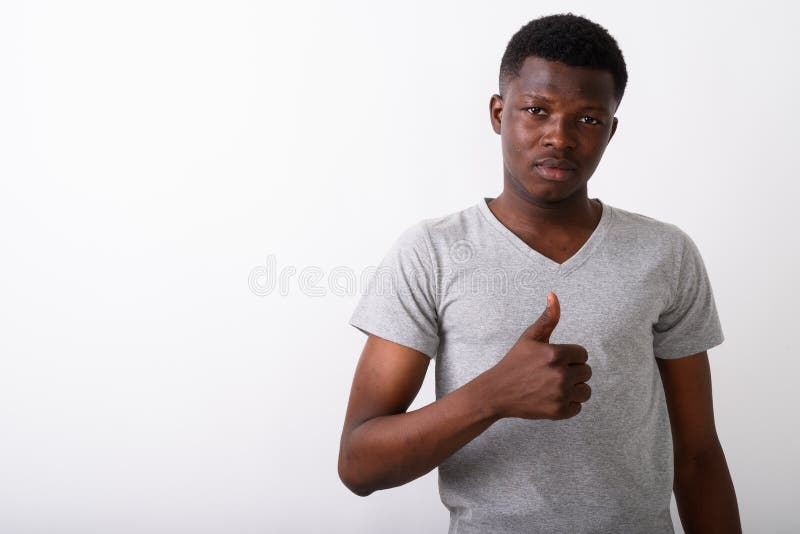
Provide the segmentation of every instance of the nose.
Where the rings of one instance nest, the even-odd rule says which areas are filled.
[[[558,150],[565,150],[571,148],[575,148],[576,142],[573,129],[573,125],[564,117],[551,116],[544,126],[544,131],[541,137],[541,142],[544,147],[552,148]]]

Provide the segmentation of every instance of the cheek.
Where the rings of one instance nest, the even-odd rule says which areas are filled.
[[[505,134],[502,138],[502,145],[503,151],[506,156],[513,157],[517,156],[522,150],[521,145],[518,140],[511,135]]]
[[[584,157],[583,172],[590,176],[594,173],[598,166],[601,160],[603,151],[601,150],[596,150],[589,154]]]
[[[606,144],[604,132],[582,132],[577,139],[578,143],[578,150],[584,159],[589,160],[599,159],[602,155],[605,149]]]
[[[602,157],[605,150],[606,146],[602,139],[595,139],[590,146],[590,150],[587,153],[587,159],[588,159],[596,163],[599,162]]]
[[[506,127],[503,132],[503,137],[502,142],[504,151],[510,156],[517,157],[524,155],[535,143],[535,135],[530,131],[520,126],[515,126],[511,125]]]

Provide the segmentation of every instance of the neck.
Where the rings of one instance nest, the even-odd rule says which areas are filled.
[[[597,225],[602,214],[602,207],[598,201],[589,200],[586,185],[569,197],[555,201],[549,201],[538,199],[528,194],[522,195],[506,187],[498,197],[489,202],[489,206],[495,215],[506,225],[522,232],[530,234],[538,234],[545,231],[550,232],[557,230],[593,229]]]

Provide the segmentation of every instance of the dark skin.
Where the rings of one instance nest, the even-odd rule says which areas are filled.
[[[425,354],[370,334],[356,369],[341,438],[338,469],[341,480],[356,494],[365,496],[377,490],[398,486],[425,475],[504,416],[537,419],[566,419],[580,412],[581,404],[589,399],[591,370],[585,349],[577,345],[548,343],[561,315],[558,300],[554,294],[539,319],[524,332],[503,360],[468,383],[418,410],[407,411],[422,385],[430,360]],[[563,263],[580,249],[597,226],[603,208],[588,197],[587,185],[617,127],[613,77],[607,71],[573,67],[529,56],[518,75],[490,100],[490,119],[495,132],[501,136],[504,165],[504,191],[488,205],[500,221],[531,247],[557,263]],[[670,418],[674,449],[675,473],[674,489],[682,524],[686,533],[741,533],[736,496],[714,423],[709,363],[706,351],[674,360],[657,359]]]
[[[531,247],[558,263],[566,261],[585,243],[599,222],[602,209],[599,203],[588,198],[587,185],[616,129],[618,121],[614,114],[617,108],[613,78],[609,72],[594,69],[573,67],[535,57],[528,57],[518,76],[506,85],[503,95],[492,95],[490,102],[490,118],[494,131],[501,136],[504,167],[504,187],[502,193],[488,205],[497,218]],[[542,165],[535,164],[543,158],[565,160],[563,164],[575,168],[565,172],[563,181],[548,175]]]
[[[503,153],[503,192],[488,205],[502,223],[534,249],[558,263],[566,261],[586,242],[600,220],[602,209],[598,202],[589,200],[586,185],[600,161],[607,146],[617,129],[617,103],[614,93],[614,80],[609,72],[579,67],[573,67],[532,56],[526,59],[518,77],[507,83],[503,95],[493,95],[489,103],[489,116],[495,132],[500,135]],[[543,159],[561,160],[560,166],[572,167],[561,172],[562,176],[538,163]]]
[[[674,453],[674,481],[673,488],[682,525],[686,534],[701,533],[742,533],[736,495],[725,457],[716,432],[713,409],[711,375],[707,351],[689,356],[676,359],[656,359],[663,385],[671,424]]]

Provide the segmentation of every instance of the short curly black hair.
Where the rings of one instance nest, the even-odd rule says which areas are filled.
[[[628,76],[623,55],[616,41],[605,28],[587,18],[570,13],[545,16],[532,20],[520,28],[510,39],[501,61],[499,80],[500,97],[504,96],[509,81],[518,76],[524,62],[528,56],[536,56],[549,61],[557,61],[571,66],[599,68],[608,71],[612,74],[615,85],[615,96],[618,106],[624,93]]]

